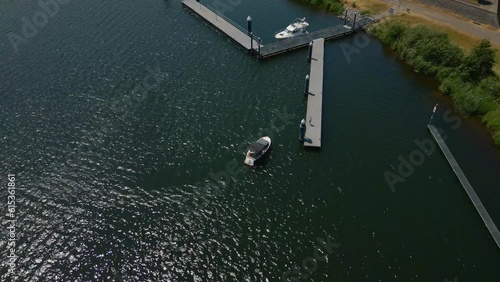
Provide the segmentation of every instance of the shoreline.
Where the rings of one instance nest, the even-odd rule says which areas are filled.
[[[367,31],[395,51],[399,58],[410,65],[416,71],[435,78],[440,82],[439,90],[453,100],[453,105],[464,113],[480,118],[484,126],[490,133],[495,145],[500,146],[500,79],[498,73],[499,51],[489,40],[478,40],[461,44],[456,41],[465,40],[470,40],[470,37],[452,40],[454,35],[438,28],[415,17],[408,20],[408,15],[403,14],[389,17],[374,25]],[[476,76],[477,70],[482,73]]]
[[[392,49],[400,59],[411,66],[414,71],[436,78],[439,82],[439,91],[452,99],[454,106],[464,113],[478,117],[491,136],[493,143],[500,147],[500,46],[492,44],[490,40],[485,39],[463,32],[456,27],[438,22],[419,14],[415,15],[409,11],[401,9],[401,13],[388,16],[368,28],[367,32],[374,36]],[[392,7],[387,2],[376,0],[357,0],[352,1],[334,0],[325,0],[333,2],[343,3],[343,9],[358,9],[359,11],[376,3],[383,3],[388,7]],[[379,10],[364,12],[372,15],[381,12],[382,6],[377,6]],[[310,4],[311,0],[300,0]],[[326,7],[325,3],[331,2],[322,2],[322,6]]]

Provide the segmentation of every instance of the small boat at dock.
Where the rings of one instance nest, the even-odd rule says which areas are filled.
[[[284,39],[295,37],[308,34],[306,30],[306,28],[310,25],[305,21],[305,17],[301,19],[299,18],[295,19],[295,21],[289,25],[288,25],[286,29],[280,31],[275,34],[275,38],[279,40]]]

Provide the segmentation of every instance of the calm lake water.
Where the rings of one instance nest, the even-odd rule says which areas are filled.
[[[445,131],[448,145],[494,220],[500,225],[500,153],[478,119],[465,117],[456,112],[449,99],[438,92],[437,81],[415,73],[377,40],[369,37],[369,44],[347,59],[341,47],[356,44],[354,36],[326,44],[322,150],[305,150],[298,141],[299,123],[305,114],[306,101],[302,93],[304,76],[309,72],[306,49],[259,62],[173,0],[126,1],[110,0],[71,1],[49,8],[52,15],[44,24],[43,10],[36,1],[20,0],[0,3],[0,75],[0,128],[1,170],[4,188],[0,209],[7,212],[7,173],[16,173],[15,277],[8,273],[8,216],[4,216],[1,241],[1,281],[283,281],[282,277],[304,281],[498,281],[500,277],[500,252],[440,150],[431,154],[392,192],[383,175],[387,171],[397,173],[400,156],[406,159],[418,148],[414,141],[432,138],[426,127],[435,102],[440,104],[433,123]],[[286,0],[269,1],[244,1],[224,14],[244,26],[248,15],[253,16],[254,32],[270,43],[275,32],[297,17],[306,17],[314,30],[341,23],[335,16]],[[245,144],[267,133],[273,138],[273,148],[257,168],[243,168]],[[22,20],[40,22],[34,31]],[[8,41],[16,37],[17,51]]]

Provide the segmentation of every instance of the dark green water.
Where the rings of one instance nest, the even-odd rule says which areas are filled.
[[[0,125],[1,170],[4,175],[2,211],[7,211],[7,173],[16,173],[16,278],[7,273],[7,223],[3,223],[1,245],[1,281],[283,281],[281,277],[298,278],[293,267],[301,268],[304,260],[311,273],[302,270],[304,281],[475,281],[497,281],[500,277],[500,252],[442,154],[438,150],[426,158],[421,166],[392,192],[384,177],[384,171],[397,171],[400,155],[406,158],[417,148],[413,141],[432,138],[426,127],[434,103],[441,103],[433,123],[445,131],[448,144],[494,220],[500,225],[500,152],[477,119],[461,117],[438,91],[435,80],[416,74],[374,39],[348,62],[340,49],[341,44],[355,45],[355,38],[343,39],[326,45],[322,150],[305,150],[298,142],[298,126],[305,113],[306,101],[302,95],[303,79],[309,68],[305,49],[259,63],[174,1],[74,1],[59,5],[59,10],[33,37],[19,45],[16,53],[6,37],[11,31],[21,35],[22,17],[32,18],[41,9],[34,0],[1,3]],[[273,33],[298,16],[306,16],[314,30],[339,23],[335,17],[286,0],[274,1],[245,1],[224,14],[243,25],[248,14],[254,19],[254,32],[270,43]],[[272,136],[273,148],[256,169],[242,168],[244,144],[266,133]],[[443,114],[450,109],[463,121],[456,130]],[[222,183],[212,174],[226,175],[235,163],[239,171]],[[316,238],[340,244],[326,252]],[[328,255],[326,260],[311,263],[317,248]]]

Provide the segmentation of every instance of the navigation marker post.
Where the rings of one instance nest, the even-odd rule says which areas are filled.
[[[437,102],[433,109],[433,112],[430,119],[428,124],[430,125],[432,121],[434,115],[437,109],[438,104]]]

